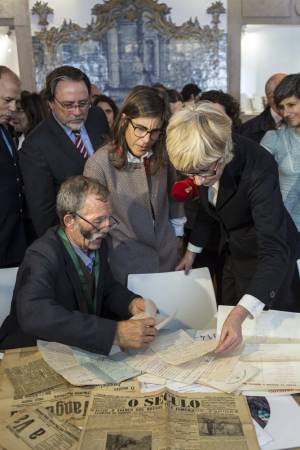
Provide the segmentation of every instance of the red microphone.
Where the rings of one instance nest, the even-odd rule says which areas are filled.
[[[198,186],[194,183],[193,178],[190,178],[190,177],[183,180],[175,182],[171,190],[172,197],[177,201],[179,202],[183,202],[187,200],[193,199],[199,196],[199,193]]]

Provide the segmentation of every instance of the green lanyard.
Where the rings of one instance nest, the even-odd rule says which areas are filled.
[[[65,248],[71,258],[79,277],[82,290],[87,302],[88,308],[89,313],[95,314],[96,310],[96,302],[97,290],[99,281],[100,267],[100,258],[99,251],[95,251],[94,278],[95,276],[95,286],[93,298],[90,296],[86,278],[82,269],[80,265],[79,258],[62,227],[59,227],[57,232],[62,241]]]

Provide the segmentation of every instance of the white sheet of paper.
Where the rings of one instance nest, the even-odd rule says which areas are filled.
[[[154,301],[150,299],[145,299],[145,311],[148,316],[152,317],[156,317],[157,313],[157,307]]]
[[[263,448],[263,450],[280,450],[290,448],[300,447],[300,408],[293,398],[290,396],[269,396],[267,397],[270,407],[270,418],[264,430],[272,437],[273,441],[267,444]]]
[[[205,329],[208,325],[212,321],[217,310],[214,290],[208,268],[191,269],[189,275],[185,275],[183,271],[149,274],[130,274],[128,277],[128,288],[133,291],[146,298],[151,298],[156,304],[160,312],[168,316],[177,311],[176,319],[168,324],[168,328],[173,330],[183,328]]]
[[[283,362],[300,361],[300,344],[288,344],[290,343],[284,344],[254,344],[246,343],[241,355],[241,360],[246,361],[253,362],[257,361],[268,362]]]
[[[242,329],[243,337],[261,337],[283,339],[300,339],[300,313],[295,313],[280,311],[271,310],[267,311],[264,311],[255,319],[247,318],[242,325]],[[217,336],[220,336],[221,332],[222,326],[229,313],[234,308],[231,306],[220,305],[218,309],[217,322]]]
[[[260,447],[262,447],[267,444],[273,441],[272,437],[253,419],[252,419],[256,433],[257,437]]]

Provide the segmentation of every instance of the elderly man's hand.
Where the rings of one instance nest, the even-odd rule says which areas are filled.
[[[155,320],[151,317],[145,319],[121,321],[117,323],[117,328],[115,340],[115,343],[124,349],[133,348],[137,349],[142,348],[147,348],[154,339],[157,334],[157,330],[154,328],[155,324]]]
[[[243,306],[237,305],[229,314],[223,325],[221,334],[220,339],[215,351],[216,354],[220,354],[227,353],[235,349],[242,341],[242,332],[241,328],[242,324],[245,319],[249,314],[247,310]]]
[[[140,313],[145,311],[146,307],[145,303],[145,299],[140,297],[135,297],[130,303],[128,309],[130,314],[133,316]]]

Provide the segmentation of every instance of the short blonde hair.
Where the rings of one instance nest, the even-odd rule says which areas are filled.
[[[183,110],[179,111],[172,116],[167,127],[167,135],[166,144],[170,160],[177,170],[186,171],[196,170],[208,166],[220,158],[227,164],[233,157],[232,149],[233,147],[231,133],[231,119],[224,113],[216,109],[214,105],[209,102],[200,102],[194,105],[188,105]]]

